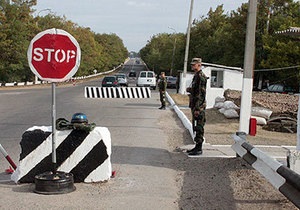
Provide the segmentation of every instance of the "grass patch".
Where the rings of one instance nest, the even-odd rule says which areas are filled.
[[[188,106],[189,102],[189,97],[188,95],[178,94],[169,94],[172,99],[173,99],[177,106],[178,105],[183,105]]]

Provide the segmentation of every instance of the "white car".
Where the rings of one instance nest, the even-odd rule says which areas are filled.
[[[126,74],[118,73],[120,74],[117,74],[115,75],[120,85],[120,86],[124,86],[128,87],[128,83],[127,79]]]
[[[156,80],[155,73],[152,71],[141,71],[139,74],[136,85],[139,87],[149,87],[153,89],[154,91],[156,88]]]

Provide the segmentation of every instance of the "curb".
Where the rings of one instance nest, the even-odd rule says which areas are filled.
[[[167,91],[166,94],[167,99],[171,105],[171,106],[175,111],[178,116],[182,122],[186,129],[188,129],[189,132],[193,140],[194,139],[195,135],[193,131],[192,125],[190,121],[185,115],[178,107],[168,93]],[[205,139],[204,142],[202,143],[205,143]]]

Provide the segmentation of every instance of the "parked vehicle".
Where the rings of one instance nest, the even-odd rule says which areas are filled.
[[[291,94],[296,93],[296,90],[293,88],[289,86],[282,84],[275,84],[271,85],[265,89],[263,89],[263,91],[268,92],[274,92],[286,94]]]
[[[105,76],[102,81],[102,87],[119,87],[120,85],[116,76]]]
[[[155,73],[152,71],[141,71],[139,74],[136,85],[139,87],[151,87],[154,91],[156,88],[156,80]]]
[[[178,77],[169,76],[165,77],[167,78],[167,88],[176,88],[177,78]]]
[[[119,74],[114,75],[116,76],[118,81],[120,85],[120,86],[124,86],[128,87],[128,83],[127,79],[126,74],[119,73]]]
[[[128,77],[132,78],[136,78],[136,72],[134,71],[130,71]]]

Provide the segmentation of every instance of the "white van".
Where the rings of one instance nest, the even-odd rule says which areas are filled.
[[[139,87],[151,87],[154,91],[156,88],[156,80],[155,73],[152,71],[141,71],[139,74],[136,85]]]

